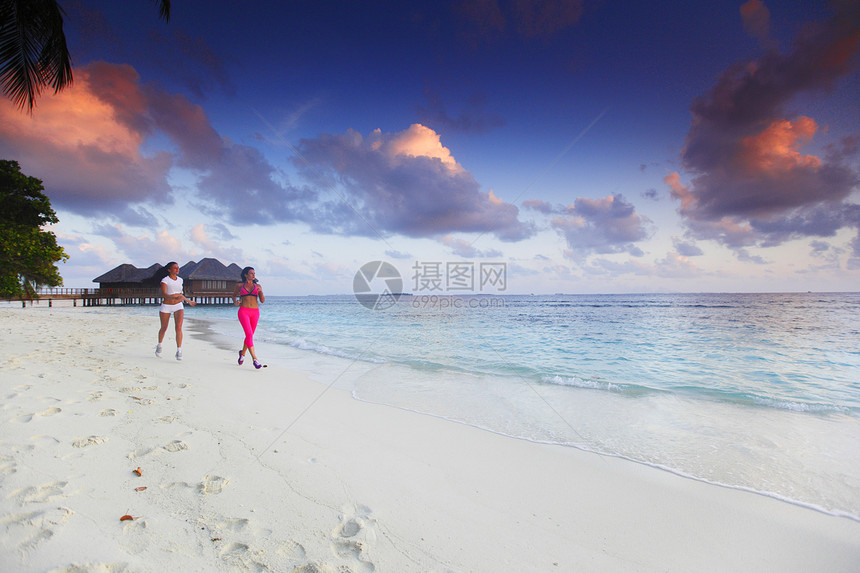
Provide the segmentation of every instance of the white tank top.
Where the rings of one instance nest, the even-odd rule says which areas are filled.
[[[161,282],[166,285],[166,294],[171,295],[182,294],[183,290],[183,279],[178,276],[176,280],[172,280],[169,276],[163,278]]]

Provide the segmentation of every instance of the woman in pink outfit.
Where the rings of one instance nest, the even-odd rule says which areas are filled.
[[[239,351],[238,364],[243,365],[245,352],[250,351],[255,368],[259,369],[263,366],[258,360],[254,348],[253,335],[259,320],[259,303],[265,303],[265,297],[262,290],[255,277],[255,271],[253,267],[245,267],[241,273],[242,282],[237,285],[234,292],[234,302],[238,307],[238,319],[245,333],[245,337],[242,350]]]

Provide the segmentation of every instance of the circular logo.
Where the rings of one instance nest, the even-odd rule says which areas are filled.
[[[359,303],[371,310],[384,310],[396,304],[402,292],[403,281],[397,269],[388,262],[378,261],[373,261],[365,264],[356,272],[353,283],[354,294]]]

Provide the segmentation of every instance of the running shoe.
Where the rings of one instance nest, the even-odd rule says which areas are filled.
[[[241,365],[244,363],[244,355],[240,352],[239,351],[238,364]]]
[[[161,344],[157,344],[155,351],[155,355],[160,358],[162,354],[162,346]]]
[[[182,351],[179,349],[178,348],[175,356],[177,361],[178,360],[182,360],[183,356],[182,355]]]
[[[258,369],[262,368],[263,366],[260,362],[255,359],[254,359],[253,363],[255,368]]]

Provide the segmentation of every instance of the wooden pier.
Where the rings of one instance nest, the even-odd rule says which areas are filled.
[[[47,302],[50,308],[55,300],[72,300],[74,307],[80,302],[82,306],[121,306],[144,305],[160,305],[162,296],[159,288],[59,288],[43,288],[38,290],[35,297],[19,299],[6,299],[12,301],[21,300],[22,307],[26,307],[28,301],[32,307],[33,302]],[[233,299],[232,292],[217,291],[186,294],[186,298],[200,305],[233,305]]]

